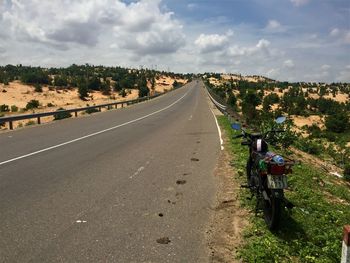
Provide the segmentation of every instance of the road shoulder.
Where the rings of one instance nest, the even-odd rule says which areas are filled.
[[[237,173],[230,164],[232,160],[231,153],[230,155],[229,139],[224,129],[222,129],[222,138],[224,142],[224,148],[220,153],[217,165],[214,171],[214,175],[217,180],[217,191],[215,204],[207,233],[207,240],[210,253],[209,258],[209,262],[225,262],[229,263],[234,262],[242,262],[237,257],[237,252],[243,241],[243,231],[248,224],[248,211],[241,206],[239,197],[240,183],[237,177]],[[213,105],[210,100],[208,102],[211,109]]]

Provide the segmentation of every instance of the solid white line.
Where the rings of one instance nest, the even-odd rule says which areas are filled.
[[[210,107],[209,105],[209,107],[210,109],[214,117],[218,131],[220,142],[221,150],[224,150],[222,135],[221,130],[219,125],[215,114],[211,108]]]
[[[0,161],[0,166],[9,163],[22,159],[38,154],[44,152],[64,146],[79,141],[98,135],[118,128],[128,125],[147,118],[151,116],[159,113],[168,109],[173,106],[181,100],[187,95],[189,91],[187,91],[184,95],[177,100],[171,104],[164,108],[154,112],[138,118],[121,124],[110,128],[106,129],[90,134],[59,144],[46,148],[27,154],[14,158],[1,162]]]

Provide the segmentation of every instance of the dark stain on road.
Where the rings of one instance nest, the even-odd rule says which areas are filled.
[[[165,215],[163,213],[159,213],[158,215],[159,217],[163,217]]]
[[[167,237],[162,237],[164,238],[160,238],[156,240],[157,243],[162,244],[168,244],[172,241]]]
[[[197,158],[191,158],[191,162],[192,161],[198,162],[200,160]]]
[[[171,204],[175,205],[177,203],[174,201],[168,200],[168,203]]]
[[[177,179],[176,184],[181,185],[187,184],[185,183],[188,181],[184,180],[178,180]]]

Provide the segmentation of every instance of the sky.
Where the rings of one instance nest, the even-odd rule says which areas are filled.
[[[13,64],[52,67],[64,67],[74,64],[86,64],[131,67],[142,67],[184,73],[220,72],[248,75],[261,75],[283,81],[350,82],[350,0],[344,0],[143,0],[138,1],[116,0],[0,0],[0,65]]]

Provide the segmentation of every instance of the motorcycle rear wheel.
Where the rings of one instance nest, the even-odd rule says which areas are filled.
[[[269,195],[270,201],[266,200],[264,200],[264,216],[265,222],[270,230],[274,230],[278,228],[280,221],[282,209],[282,201],[280,197],[278,197],[283,195],[283,193],[279,193],[282,191],[270,190],[270,194]]]

